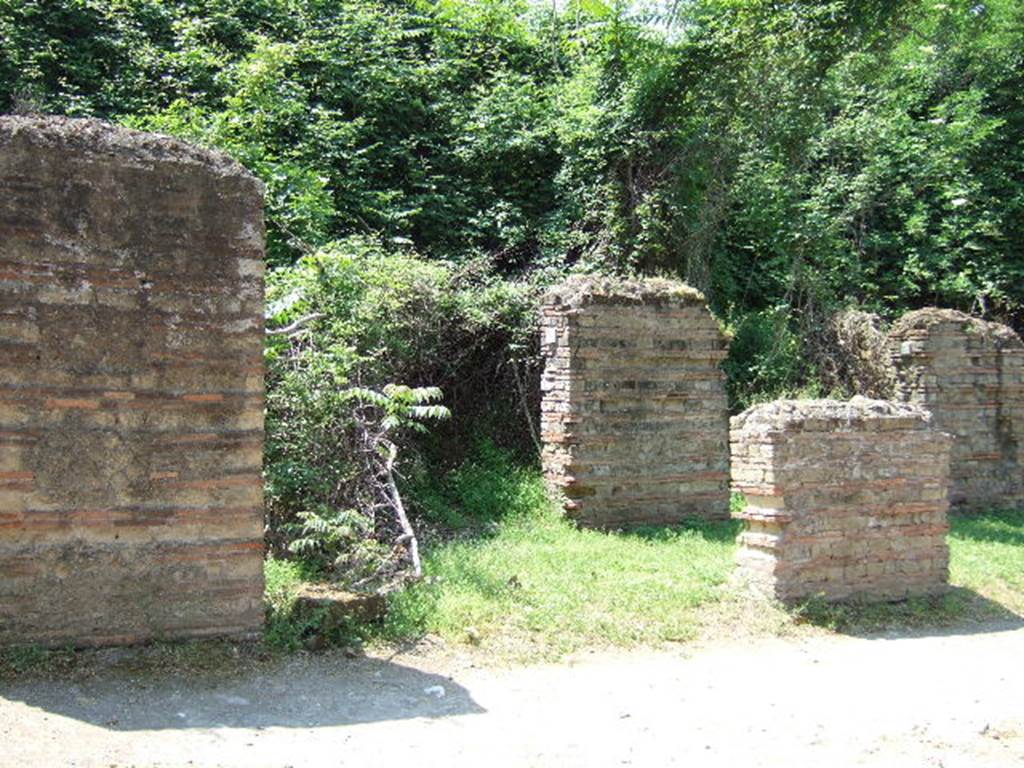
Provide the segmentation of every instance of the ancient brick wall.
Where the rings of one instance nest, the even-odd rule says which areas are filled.
[[[685,517],[721,518],[728,516],[728,418],[724,376],[720,368],[728,344],[700,294],[687,286],[662,280],[630,281],[576,278],[549,292],[542,309],[542,347],[545,358],[542,412],[543,461],[547,480],[566,494],[569,514],[586,525],[604,528],[680,522]]]
[[[91,120],[0,118],[0,454],[0,643],[99,644],[250,631],[262,625],[262,462],[263,398],[262,343],[263,222],[261,184],[228,158],[166,138],[132,132]]]
[[[933,427],[929,413],[909,405],[857,397],[848,402],[829,400],[794,401],[782,400],[749,409],[731,420],[732,487],[745,495],[747,503],[737,559],[742,574],[784,602],[818,595],[834,601],[849,598],[883,600],[941,592],[948,579],[947,519],[950,436]]]
[[[897,395],[900,400],[924,407],[932,413],[938,426],[955,436],[951,473],[951,503],[967,510],[1018,506],[1024,503],[1024,474],[1020,442],[1024,435],[1024,345],[1015,331],[1001,324],[983,321],[953,310],[925,309],[906,314],[889,333],[889,345],[898,380]]]

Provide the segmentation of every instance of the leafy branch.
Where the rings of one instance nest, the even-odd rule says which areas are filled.
[[[347,394],[358,403],[354,411],[356,434],[366,469],[366,477],[374,480],[372,491],[377,499],[375,509],[391,510],[400,532],[394,540],[394,547],[404,553],[411,569],[411,579],[422,578],[422,568],[417,537],[408,517],[396,480],[398,456],[397,435],[404,430],[427,432],[424,421],[448,419],[451,411],[438,403],[444,395],[438,387],[413,388],[408,386],[389,384],[380,391],[359,387],[349,389]]]

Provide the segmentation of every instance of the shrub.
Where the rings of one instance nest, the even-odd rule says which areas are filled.
[[[425,260],[406,250],[389,252],[368,239],[351,237],[303,258],[296,265],[271,271],[268,278],[268,325],[289,331],[268,334],[267,491],[270,545],[280,554],[294,541],[329,565],[358,562],[360,568],[345,568],[352,578],[364,574],[373,557],[355,544],[368,530],[351,515],[366,514],[376,501],[365,493],[368,468],[357,438],[357,394],[433,391],[439,387],[453,418],[424,433],[399,428],[392,437],[404,460],[418,476],[437,475],[460,464],[472,445],[464,437],[482,429],[499,436],[497,443],[517,456],[533,451],[528,413],[533,419],[540,399],[535,305],[543,280],[516,280],[498,277],[486,262],[460,264]],[[381,537],[381,520],[370,527]],[[331,540],[329,548],[309,540]]]

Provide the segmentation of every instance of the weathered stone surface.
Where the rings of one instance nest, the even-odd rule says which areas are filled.
[[[664,280],[617,281],[608,279],[574,278],[547,294],[542,311],[542,347],[546,363],[543,375],[542,431],[544,469],[549,482],[565,493],[569,514],[585,525],[605,528],[674,523],[687,517],[720,518],[728,516],[728,418],[724,376],[719,366],[727,352],[727,342],[700,293],[680,283]]]
[[[339,628],[351,622],[367,623],[381,620],[385,616],[387,605],[386,597],[376,593],[355,593],[327,584],[304,584],[296,596],[292,609],[293,616],[318,621],[319,630],[326,633]]]
[[[262,624],[263,256],[262,190],[259,182],[226,156],[163,137],[133,132],[96,121],[0,117],[0,643],[101,644],[252,631]]]
[[[970,512],[995,507],[1015,507],[1024,503],[1024,474],[1021,443],[1024,438],[1024,344],[1016,333],[1007,326],[977,319],[953,310],[925,309],[906,314],[889,333],[889,348],[898,377],[897,398],[930,410],[938,427],[955,435],[951,474],[951,503]]]
[[[831,400],[777,401],[750,409],[731,420],[732,486],[748,499],[737,558],[741,573],[784,602],[817,596],[832,600],[855,599],[886,600],[943,591],[948,579],[947,512],[951,436],[934,428],[928,412],[910,405],[857,397],[848,402]]]

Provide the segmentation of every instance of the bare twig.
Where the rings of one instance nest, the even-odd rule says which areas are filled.
[[[543,451],[543,447],[529,407],[528,401],[523,383],[520,376],[517,364],[513,361],[511,364],[514,378],[520,399],[520,401],[532,440],[537,450],[539,456]]]
[[[286,326],[279,328],[266,330],[266,335],[286,335],[291,334],[301,328],[306,324],[316,319],[323,317],[323,313],[312,313],[296,320],[292,323]]]
[[[422,568],[416,536],[407,516],[394,476],[394,464],[397,457],[397,447],[389,441],[384,440],[383,446],[387,452],[385,458],[383,470],[384,478],[387,484],[388,494],[403,533],[398,542],[406,543],[413,570],[412,578],[419,580],[422,576]]]

